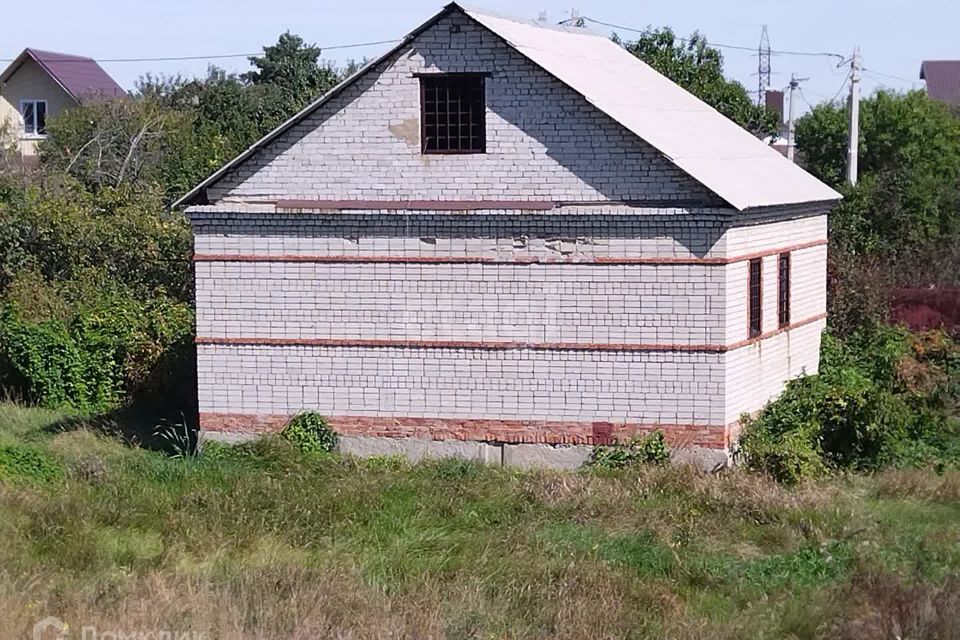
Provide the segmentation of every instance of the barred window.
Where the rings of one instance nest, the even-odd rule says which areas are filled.
[[[421,143],[423,154],[464,154],[485,152],[485,79],[483,74],[424,74],[420,76],[421,90]]]
[[[791,271],[791,257],[790,253],[783,253],[779,255],[778,268],[778,321],[779,327],[784,327],[790,324],[790,311]]]
[[[758,258],[750,260],[749,265],[748,289],[749,291],[749,337],[753,338],[759,336],[762,331],[762,260]]]

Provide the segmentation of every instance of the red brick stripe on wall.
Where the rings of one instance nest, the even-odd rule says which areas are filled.
[[[327,419],[332,427],[339,435],[398,438],[415,438],[427,440],[462,440],[496,442],[516,444],[566,444],[597,445],[628,441],[635,436],[647,434],[660,429],[672,446],[699,446],[718,449],[728,446],[732,425],[657,424],[601,422],[474,419],[446,418],[345,416],[332,416]],[[224,413],[200,413],[200,426],[203,431],[254,434],[274,433],[281,430],[292,416],[279,414],[263,415]]]
[[[497,200],[480,201],[476,200],[451,201],[430,200],[279,200],[274,203],[278,209],[346,210],[407,210],[440,211],[495,210],[517,210],[538,211],[551,210],[557,207],[558,203],[551,201]]]
[[[505,350],[521,349],[547,351],[668,351],[721,353],[741,348],[788,331],[825,319],[827,314],[819,314],[753,338],[728,345],[712,344],[602,343],[536,343],[497,341],[448,341],[426,340],[361,339],[239,337],[196,337],[196,344],[242,346],[311,346],[334,347],[399,348],[427,348]]]
[[[827,245],[827,240],[818,240],[805,243],[786,246],[737,256],[704,258],[690,257],[606,257],[554,259],[526,258],[506,259],[478,256],[467,257],[364,255],[309,255],[287,254],[267,255],[245,254],[194,254],[194,262],[252,262],[357,263],[438,264],[489,264],[493,265],[556,264],[631,265],[706,265],[721,266],[763,257]]]

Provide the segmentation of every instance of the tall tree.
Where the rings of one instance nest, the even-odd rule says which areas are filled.
[[[861,102],[859,154],[860,181],[855,189],[843,185],[847,148],[848,106],[840,103],[826,103],[817,106],[797,122],[797,141],[805,167],[822,180],[844,191],[846,199],[835,209],[832,222],[833,240],[837,246],[858,253],[880,252],[891,255],[918,251],[955,237],[960,231],[960,121],[944,104],[929,99],[924,92],[914,91],[904,94],[881,91]]]
[[[779,115],[763,107],[756,105],[743,85],[723,76],[723,56],[719,50],[710,46],[704,35],[695,32],[685,41],[678,38],[670,28],[655,29],[649,28],[640,35],[638,40],[623,43],[626,49],[658,71],[709,104],[735,122],[758,136],[775,135],[779,128]],[[615,35],[615,41],[621,42]]]
[[[263,56],[250,56],[249,61],[257,69],[241,75],[242,79],[254,85],[269,85],[280,90],[280,102],[275,108],[288,113],[294,113],[336,84],[342,76],[331,66],[320,62],[321,49],[313,45],[307,45],[301,37],[293,34],[288,31],[280,35],[278,42],[274,45],[264,47]]]

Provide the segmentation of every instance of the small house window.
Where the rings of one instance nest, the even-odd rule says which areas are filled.
[[[420,76],[421,90],[421,141],[423,154],[457,154],[484,153],[486,148],[485,133],[485,79],[483,74],[425,74]]]
[[[758,258],[749,260],[749,275],[748,279],[749,299],[749,337],[752,338],[759,336],[762,331],[762,260]]]
[[[790,301],[791,279],[791,257],[790,253],[783,253],[779,255],[778,266],[778,323],[781,328],[790,324]]]
[[[47,104],[46,100],[22,100],[20,103],[20,109],[24,124],[24,134],[30,136],[35,136],[44,135],[46,132],[45,126],[46,122]]]

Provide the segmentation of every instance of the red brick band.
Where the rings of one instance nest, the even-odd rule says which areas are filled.
[[[416,438],[426,440],[451,440],[511,443],[597,445],[628,442],[631,438],[661,430],[671,446],[699,446],[718,449],[728,447],[735,425],[713,425],[604,422],[518,420],[403,417],[333,416],[327,418],[332,428],[340,435],[397,438]],[[210,432],[256,434],[279,432],[292,416],[279,414],[263,415],[228,413],[200,413],[199,420],[201,429]]]
[[[553,201],[497,200],[463,200],[459,201],[445,200],[323,200],[291,199],[272,202],[279,209],[288,210],[292,209],[329,210],[400,210],[445,211],[506,210],[543,211],[555,209],[560,204]]]
[[[567,343],[561,342],[537,343],[510,341],[476,341],[365,339],[317,338],[224,337],[196,337],[196,343],[202,345],[265,346],[359,347],[372,348],[423,348],[446,349],[514,350],[559,351],[665,351],[721,353],[741,348],[788,331],[825,319],[827,314],[819,314],[767,333],[729,345],[710,344],[632,343]]]
[[[250,254],[195,254],[192,259],[196,262],[252,262],[321,263],[367,263],[380,264],[385,263],[408,264],[479,264],[502,265],[571,264],[598,265],[702,265],[720,266],[826,245],[828,240],[819,240],[730,257],[709,257],[705,258],[689,257],[608,257],[553,259],[527,258],[503,259],[479,256],[401,256],[379,255],[313,255],[291,254],[264,255]]]
[[[391,211],[466,211],[489,210],[547,211],[569,207],[590,207],[605,206],[639,208],[716,208],[707,203],[693,199],[609,200],[558,201],[548,200],[368,200],[285,199],[283,200],[252,200],[249,204],[266,204],[273,205],[280,210],[340,211],[348,210]]]

